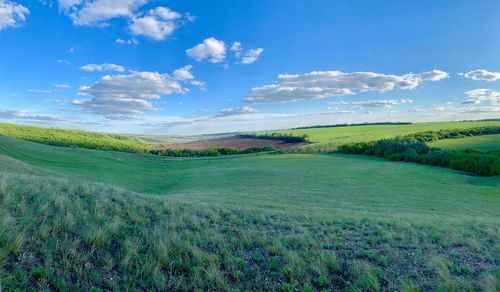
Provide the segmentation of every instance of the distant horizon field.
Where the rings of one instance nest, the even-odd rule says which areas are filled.
[[[485,135],[469,137],[465,137],[456,139],[447,139],[433,142],[428,145],[434,147],[446,149],[455,150],[473,149],[487,151],[500,150],[500,134],[496,134],[492,135]]]
[[[355,126],[320,128],[296,129],[292,130],[266,131],[267,132],[287,133],[297,135],[308,134],[310,141],[314,143],[303,148],[328,147],[334,147],[344,144],[360,142],[366,142],[395,137],[401,135],[405,135],[427,131],[434,131],[444,129],[466,129],[475,127],[490,126],[500,126],[500,121],[467,121],[465,122],[426,122],[403,125],[377,125]]]

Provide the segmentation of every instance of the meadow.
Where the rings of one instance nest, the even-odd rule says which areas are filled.
[[[371,157],[331,154],[327,155],[293,154],[240,156],[205,158],[170,158],[151,155],[50,146],[0,136],[0,278],[5,289],[25,289],[88,290],[94,288],[117,290],[261,290],[304,291],[325,290],[374,291],[388,290],[497,291],[499,286],[500,177],[479,177],[456,171],[409,163],[390,162]]]
[[[459,150],[470,149],[474,149],[486,151],[491,151],[500,150],[500,134],[496,134],[494,135],[487,135],[471,137],[466,137],[458,139],[448,139],[437,141],[430,143],[430,146],[444,149]]]
[[[152,148],[152,144],[146,143],[145,141],[125,135],[89,132],[85,131],[71,130],[55,128],[44,128],[31,126],[7,124],[0,124],[0,135],[51,145],[59,146],[106,150],[122,151],[126,152],[143,153],[147,152]]]
[[[302,147],[313,152],[320,150],[329,151],[343,144],[362,142],[366,142],[406,135],[420,132],[431,131],[436,131],[444,129],[464,129],[488,126],[500,126],[500,121],[472,121],[468,122],[431,122],[425,123],[403,124],[371,125],[335,127],[325,128],[310,128],[276,131],[278,133],[296,135],[307,135],[309,140],[315,144]]]

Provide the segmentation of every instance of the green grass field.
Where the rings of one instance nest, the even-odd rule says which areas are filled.
[[[434,131],[442,129],[464,129],[485,126],[500,126],[500,121],[476,121],[472,122],[444,122],[418,123],[406,125],[374,125],[354,126],[340,127],[303,129],[275,131],[279,133],[288,133],[296,135],[300,135],[307,134],[311,142],[318,143],[305,147],[310,149],[323,148],[334,148],[339,145],[351,143],[372,141],[394,137],[400,135],[404,135],[427,131]]]
[[[75,147],[93,149],[120,151],[138,153],[143,153],[147,152],[151,149],[153,144],[148,143],[140,139],[125,135],[110,134],[55,128],[44,128],[31,126],[8,124],[0,124],[0,135],[51,145],[70,147]]]
[[[453,291],[474,290],[495,291],[499,288],[500,242],[500,177],[483,178],[445,169],[407,163],[396,163],[368,157],[343,155],[264,155],[195,159],[174,159],[149,155],[57,147],[0,137],[0,278],[4,288],[87,290],[93,287],[121,290],[129,289],[221,290],[225,289],[303,291],[328,289],[357,291],[402,290],[410,291],[429,290]]]
[[[485,135],[481,136],[467,137],[456,139],[448,139],[434,142],[430,144],[430,146],[445,149],[455,150],[472,149],[482,150],[485,151],[500,150],[500,133],[495,135]]]

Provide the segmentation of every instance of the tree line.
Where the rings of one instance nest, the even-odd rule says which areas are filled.
[[[484,126],[482,127],[478,127],[466,129],[447,129],[435,131],[428,131],[405,135],[403,138],[410,141],[433,142],[438,140],[462,138],[462,137],[483,135],[500,134],[500,127],[496,126]]]
[[[426,132],[372,142],[365,142],[342,145],[338,147],[337,152],[348,154],[361,154],[380,157],[388,159],[392,161],[402,161],[413,162],[442,167],[463,171],[475,173],[484,176],[489,176],[500,175],[500,151],[482,151],[469,149],[463,150],[446,150],[429,147],[426,142],[439,140],[439,137],[458,137],[500,133],[500,127],[481,127],[464,130],[444,130],[432,132]]]

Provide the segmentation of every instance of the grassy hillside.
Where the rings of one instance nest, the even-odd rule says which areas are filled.
[[[277,131],[279,133],[287,133],[295,135],[308,135],[310,142],[322,143],[321,147],[334,147],[344,144],[372,141],[388,138],[392,138],[399,135],[406,135],[419,132],[430,131],[435,131],[443,129],[465,129],[484,126],[500,126],[500,121],[478,121],[476,122],[445,122],[423,123],[418,123],[406,125],[377,125],[319,128],[301,129]],[[311,148],[318,148],[319,145],[305,146]]]
[[[396,163],[368,157],[343,155],[266,155],[247,157],[209,158],[195,159],[178,159],[136,154],[55,147],[0,137],[0,153],[16,159],[39,170],[48,170],[68,178],[75,178],[113,184],[137,192],[226,204],[253,206],[284,207],[300,210],[306,205],[326,212],[348,212],[355,210],[370,212],[380,211],[386,214],[435,214],[437,209],[441,213],[448,209],[448,215],[457,213],[478,216],[495,213],[497,209],[489,200],[500,186],[500,177],[487,178],[475,177],[452,171],[437,168],[403,163]],[[476,200],[478,213],[471,214],[470,203],[467,199],[471,193],[486,200]],[[455,200],[446,202],[451,194]]]
[[[467,137],[456,139],[448,139],[434,142],[429,144],[430,146],[444,149],[458,150],[469,149],[474,149],[486,151],[495,150],[500,150],[500,133],[495,135],[488,135],[471,137]]]
[[[98,133],[54,128],[44,128],[29,126],[25,126],[9,124],[0,124],[0,135],[46,144],[60,146],[107,150],[111,150],[129,152],[140,153],[147,152],[151,147],[151,145],[141,140],[122,135]]]
[[[500,177],[477,177],[449,170],[408,163],[395,163],[369,157],[345,155],[263,155],[248,157],[178,159],[139,154],[49,146],[0,136],[0,282],[4,289],[87,290],[94,288],[114,290],[271,290],[294,291],[330,290],[371,291],[389,290],[498,291],[500,258]]]

